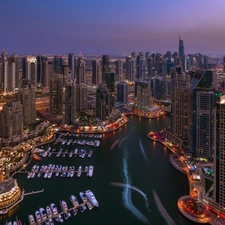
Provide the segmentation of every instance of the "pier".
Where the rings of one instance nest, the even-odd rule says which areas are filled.
[[[33,195],[34,194],[38,194],[44,192],[44,187],[43,189],[36,191],[35,191],[24,193],[24,196]]]

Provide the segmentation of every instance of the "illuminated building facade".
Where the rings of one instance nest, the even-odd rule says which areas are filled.
[[[20,197],[21,195],[21,191],[18,185],[16,180],[11,178],[9,179],[4,181],[0,183],[0,209],[4,209],[9,207],[15,203]]]

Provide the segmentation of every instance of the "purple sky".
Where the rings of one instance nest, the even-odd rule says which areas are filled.
[[[197,53],[195,52],[225,54],[225,0],[112,0],[24,0],[7,0],[1,1],[0,12],[1,28],[0,49],[5,48],[8,53],[51,53],[55,54],[60,53],[76,52],[93,53],[129,53],[133,51],[142,51],[159,52],[163,53],[167,50],[178,51],[178,36],[180,33],[185,45],[185,53]]]

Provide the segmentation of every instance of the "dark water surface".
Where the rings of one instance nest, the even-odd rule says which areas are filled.
[[[45,207],[53,202],[60,209],[59,200],[65,200],[70,208],[72,206],[69,199],[71,194],[77,196],[80,202],[79,192],[88,189],[92,190],[96,197],[100,205],[99,207],[83,213],[79,212],[76,216],[72,216],[62,224],[73,225],[73,224],[86,225],[140,225],[145,224],[160,225],[169,224],[168,219],[164,218],[159,207],[156,202],[153,195],[153,190],[157,194],[163,206],[169,215],[177,225],[183,224],[188,225],[195,224],[182,216],[177,208],[177,201],[181,196],[189,194],[189,189],[187,177],[173,168],[169,161],[170,151],[158,143],[152,141],[147,138],[148,132],[152,130],[159,131],[170,124],[170,116],[165,116],[161,118],[149,120],[135,117],[130,117],[130,122],[115,132],[103,135],[100,147],[94,148],[85,146],[84,149],[93,149],[93,157],[84,159],[72,157],[72,158],[67,157],[63,158],[62,155],[58,158],[54,156],[44,158],[37,165],[60,164],[66,166],[85,166],[94,165],[94,174],[92,178],[89,178],[83,173],[79,179],[76,175],[72,178],[64,178],[52,176],[51,179],[37,178],[27,180],[26,174],[17,174],[15,177],[18,181],[20,187],[25,189],[26,192],[45,189],[43,193],[24,197],[26,198],[6,216],[0,218],[0,224],[5,224],[6,220],[15,220],[16,216],[28,225],[28,215],[33,214],[41,207]],[[141,190],[144,194],[144,196],[137,192],[126,187],[111,185],[112,182],[121,183],[128,183]],[[111,146],[117,139],[121,140],[126,137],[128,138],[117,144],[114,149],[110,151]],[[78,145],[63,145],[62,149],[75,149]],[[32,162],[29,167],[30,168],[38,162]],[[60,148],[60,144],[57,145],[52,147]],[[67,137],[68,140],[73,137]],[[43,148],[47,149],[47,145]]]

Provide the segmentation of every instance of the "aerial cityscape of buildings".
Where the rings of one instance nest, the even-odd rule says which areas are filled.
[[[108,55],[102,55],[101,59],[88,55],[87,59],[83,54],[68,53],[68,55],[33,55],[29,56],[7,55],[6,49],[2,51],[0,61],[0,87],[1,97],[0,132],[2,148],[7,147],[13,147],[24,141],[24,137],[34,130],[38,124],[37,115],[51,123],[74,132],[104,133],[116,130],[111,127],[121,121],[125,113],[147,118],[156,118],[160,116],[158,112],[162,110],[171,113],[171,125],[163,129],[163,136],[168,143],[177,148],[177,152],[182,153],[187,157],[200,158],[207,161],[214,175],[210,177],[206,174],[198,172],[202,185],[195,202],[201,203],[208,211],[210,209],[225,219],[225,176],[224,145],[225,101],[225,58],[198,54],[185,54],[184,42],[179,35],[178,53],[167,51],[164,55],[159,53],[141,52],[133,52],[125,57],[112,58]],[[206,179],[212,180],[210,191],[206,191],[204,184]],[[16,181],[9,181],[10,178],[4,177],[1,182],[10,182],[18,189]],[[5,207],[4,200],[0,199],[0,208]],[[17,191],[12,197],[17,196]]]

